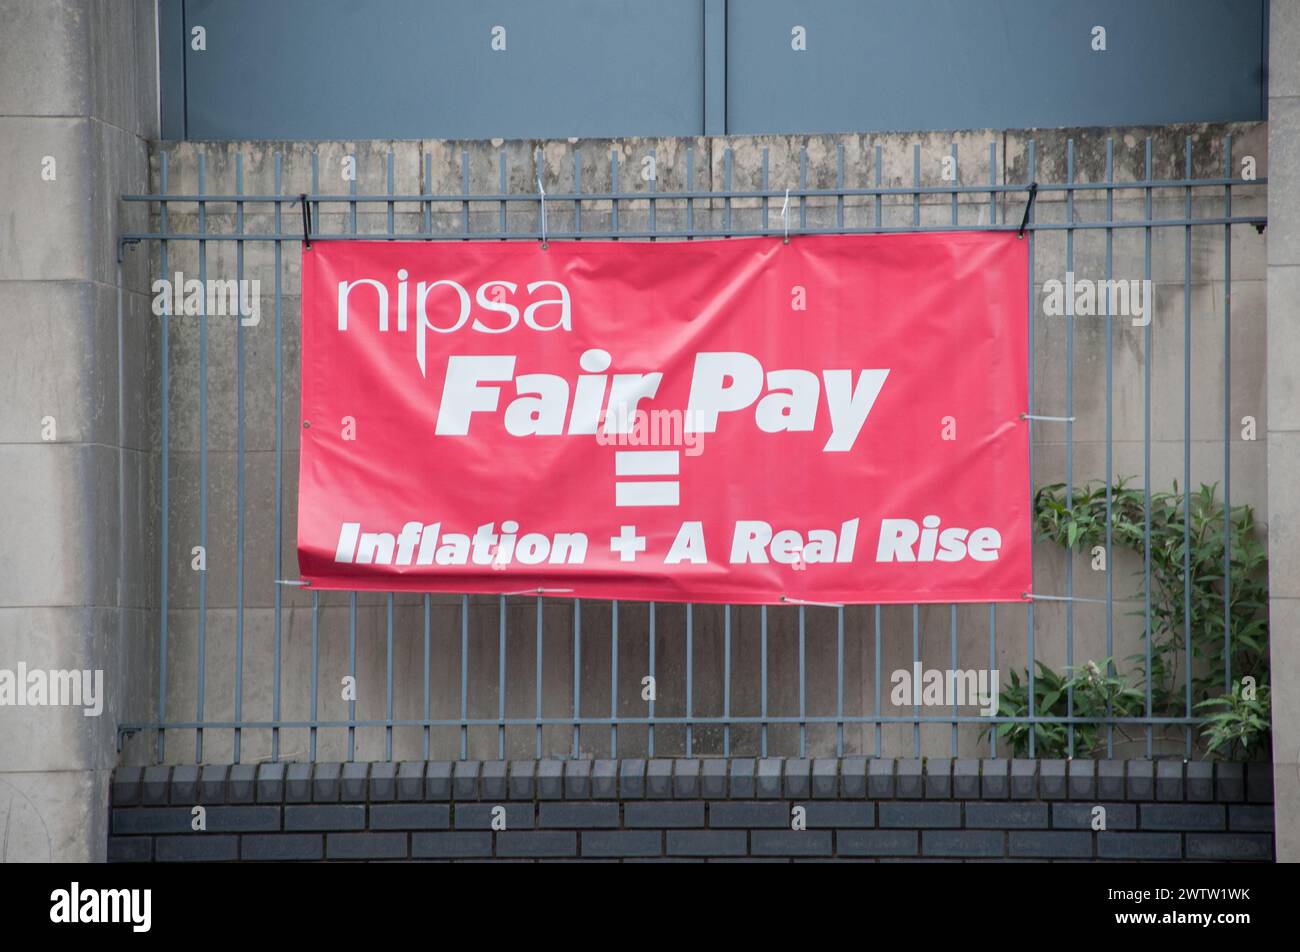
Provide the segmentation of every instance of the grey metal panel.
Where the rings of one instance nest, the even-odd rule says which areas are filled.
[[[161,139],[185,139],[185,50],[187,46],[185,31],[183,0],[158,0],[157,10],[158,57]]]
[[[186,0],[186,33],[199,25],[205,27],[207,51],[186,50],[187,136],[194,139],[449,138],[612,136],[633,130],[642,135],[693,135],[703,132],[703,0],[547,0],[368,0]],[[505,27],[505,51],[491,49],[493,27]]]
[[[732,0],[727,11],[727,133],[807,132],[1142,125],[1263,118],[1263,0],[985,0],[802,0]],[[1091,50],[1092,28],[1106,28],[1106,51]],[[792,50],[792,28],[806,28],[806,51]]]

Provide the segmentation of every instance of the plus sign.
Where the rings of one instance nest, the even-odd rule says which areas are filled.
[[[636,534],[636,527],[631,525],[622,525],[620,529],[620,536],[611,537],[610,550],[619,553],[621,562],[635,561],[637,553],[646,549],[645,537]]]

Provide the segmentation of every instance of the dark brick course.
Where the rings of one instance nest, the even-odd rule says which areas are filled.
[[[110,862],[328,861],[456,860],[645,862],[668,861],[1092,861],[1272,861],[1274,847],[1270,765],[1168,761],[897,760],[852,757],[787,760],[778,758],[528,761],[195,765],[119,768],[112,779],[107,855]],[[206,809],[206,831],[191,829],[195,805]],[[1094,811],[1105,808],[1105,829],[1093,830]],[[491,828],[495,809],[504,809],[505,829]]]

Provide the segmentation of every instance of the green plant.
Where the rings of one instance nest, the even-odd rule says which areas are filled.
[[[1036,533],[1069,549],[1092,551],[1106,545],[1108,525],[1111,545],[1139,553],[1149,565],[1150,587],[1146,586],[1147,566],[1139,570],[1138,598],[1145,603],[1135,614],[1145,619],[1150,601],[1149,670],[1146,651],[1130,659],[1141,676],[1137,714],[1145,713],[1145,687],[1149,680],[1154,716],[1182,716],[1186,713],[1188,678],[1197,709],[1218,707],[1203,732],[1208,750],[1219,755],[1263,748],[1270,727],[1267,685],[1268,601],[1266,548],[1257,535],[1253,509],[1245,504],[1232,507],[1226,519],[1214,485],[1202,485],[1196,493],[1160,492],[1150,494],[1129,487],[1126,478],[1110,484],[1093,482],[1067,489],[1060,483],[1040,487],[1034,499]],[[1065,730],[1035,732],[1035,751],[1042,757],[1068,753]],[[1005,706],[1028,706],[1015,674],[1003,696]],[[1091,750],[1097,736],[1076,726],[1075,752]],[[1244,698],[1241,687],[1243,677],[1260,685],[1253,699]],[[1113,716],[1125,716],[1117,702],[1127,694],[1115,693],[1111,700]],[[1115,678],[1115,664],[1106,662],[1107,679]],[[1021,735],[1005,731],[1013,746]],[[1054,673],[1049,681],[1072,682]],[[1035,713],[1046,713],[1036,698]],[[1225,535],[1228,555],[1225,585]]]
[[[1091,661],[1061,675],[1039,660],[1033,686],[1035,716],[1090,718],[1108,716],[1135,716],[1143,711],[1144,693],[1118,676],[1106,673],[1112,666],[1108,658],[1099,665]],[[1096,724],[1076,724],[1073,729],[1073,746],[1070,742],[1070,729],[1065,723],[1041,723],[1005,722],[997,726],[996,735],[1009,743],[1014,756],[1028,755],[1031,730],[1033,734],[1035,755],[1043,757],[1065,757],[1071,750],[1085,756],[1104,748],[1102,727]],[[1008,685],[1000,694],[999,715],[1007,717],[1029,717],[1029,681],[1013,671]]]
[[[1214,711],[1207,719],[1202,735],[1209,751],[1227,759],[1248,759],[1261,756],[1268,750],[1262,742],[1269,732],[1270,701],[1268,685],[1262,685],[1250,691],[1235,683],[1230,694],[1201,701],[1196,707]],[[1234,757],[1240,747],[1240,757]]]

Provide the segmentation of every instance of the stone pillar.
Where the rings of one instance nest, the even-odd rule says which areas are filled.
[[[1267,268],[1268,322],[1268,457],[1271,669],[1276,835],[1276,854],[1278,861],[1300,861],[1300,491],[1296,475],[1300,470],[1300,135],[1300,62],[1294,52],[1300,45],[1300,6],[1292,0],[1272,0],[1270,8],[1269,104]]]
[[[0,357],[0,646],[0,670],[103,671],[103,714],[87,717],[80,706],[0,706],[0,860],[94,861],[106,855],[108,780],[117,759],[117,723],[147,716],[153,653],[148,646],[156,626],[157,559],[150,538],[156,535],[156,329],[150,316],[146,254],[130,252],[119,269],[116,243],[126,215],[134,228],[143,228],[148,208],[122,205],[121,192],[147,192],[148,139],[157,136],[156,44],[153,0],[0,0],[0,322],[5,323]]]

